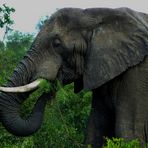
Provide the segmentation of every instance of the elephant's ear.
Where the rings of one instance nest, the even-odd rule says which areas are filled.
[[[108,16],[106,11],[103,14],[103,8],[101,11],[103,15],[102,22],[103,23],[100,23],[98,27],[94,28],[93,35],[91,41],[89,50],[86,56],[86,65],[84,74],[83,78],[84,84],[84,88],[88,89],[92,89],[96,88],[119,75],[125,71],[129,68],[134,66],[143,61],[144,57],[148,54],[148,21],[144,20],[144,18],[148,18],[148,17],[142,17],[145,16],[141,13],[139,13],[135,12],[128,9],[116,9],[117,13],[114,12],[116,11],[110,10]]]

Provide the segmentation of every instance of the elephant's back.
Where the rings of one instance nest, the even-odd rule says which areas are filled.
[[[144,25],[148,30],[148,14],[141,12],[136,11],[128,8],[120,8],[117,10],[124,12],[125,13],[130,17],[132,18],[130,19],[134,19],[136,22],[142,24],[140,25]]]

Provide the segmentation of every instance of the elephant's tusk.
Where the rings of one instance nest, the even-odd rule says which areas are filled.
[[[38,79],[29,84],[23,86],[13,87],[0,87],[0,91],[4,92],[19,93],[28,92],[37,88],[41,83],[44,79]]]

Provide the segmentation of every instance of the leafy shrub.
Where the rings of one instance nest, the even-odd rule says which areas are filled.
[[[138,139],[130,140],[126,140],[122,138],[114,138],[110,139],[105,139],[107,140],[106,145],[102,148],[138,148],[143,147],[144,148],[148,148],[148,144],[141,146],[140,141]]]
[[[117,139],[119,138],[114,138],[112,139],[107,139],[107,143],[105,147],[104,145],[104,148],[140,148],[140,143],[137,139],[129,141],[126,140],[122,138]]]
[[[34,140],[35,147],[41,147],[44,142],[44,147],[56,148],[63,147],[79,148],[82,147],[82,143],[84,138],[84,133],[83,133],[85,128],[86,122],[90,109],[90,103],[91,93],[89,92],[82,92],[78,95],[74,94],[73,91],[73,84],[70,84],[60,89],[57,93],[56,99],[51,102],[50,106],[49,103],[46,109],[45,120],[42,127],[40,131],[35,135]],[[39,143],[39,139],[43,139],[40,141]]]

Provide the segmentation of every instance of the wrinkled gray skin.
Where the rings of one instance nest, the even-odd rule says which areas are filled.
[[[82,89],[93,90],[93,97],[91,114],[89,119],[87,131],[86,130],[85,146],[90,143],[93,148],[100,148],[102,145],[104,136],[113,137],[111,136],[122,137],[129,139],[139,138],[142,143],[148,142],[148,57],[148,15],[125,8],[113,9],[100,8],[90,9],[65,8],[58,11],[47,21],[37,36],[30,49],[27,54],[17,67],[8,84],[8,86],[18,86],[27,84],[38,78],[44,78],[50,81],[53,81],[57,78],[64,84],[75,82],[75,92],[78,92]],[[0,118],[2,123],[10,133],[20,136],[26,136],[32,134],[40,127],[45,105],[49,94],[43,94],[38,100],[32,113],[28,119],[22,119],[19,114],[20,105],[27,98],[28,94],[0,93]]]

